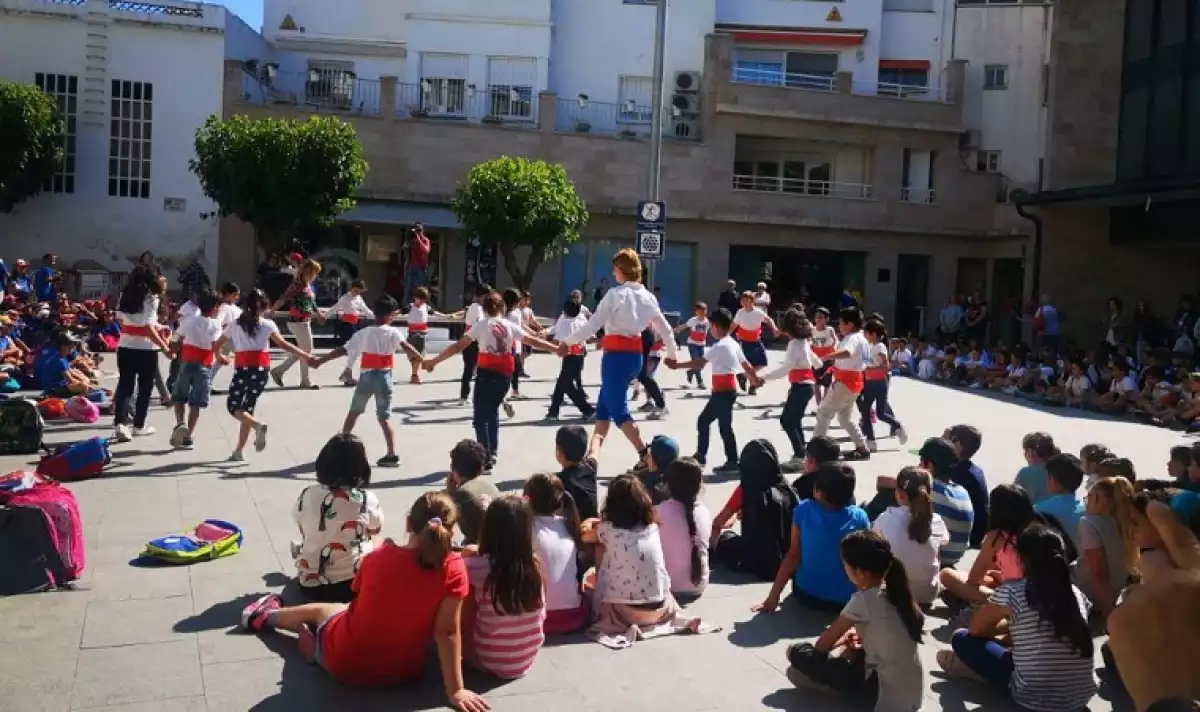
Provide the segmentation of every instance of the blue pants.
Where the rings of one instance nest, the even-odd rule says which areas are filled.
[[[499,412],[502,403],[509,390],[510,380],[508,376],[487,368],[478,368],[475,386],[475,396],[473,404],[473,423],[477,441],[481,443],[490,456],[498,454]]]
[[[424,267],[410,267],[406,269],[404,298],[401,307],[406,308],[411,302],[413,298],[413,292],[417,287],[426,286],[428,282],[428,269]]]
[[[605,350],[602,355],[601,368],[601,385],[597,398],[596,417],[598,421],[610,421],[620,426],[631,420],[628,405],[628,387],[630,380],[638,377],[642,369],[642,353]]]
[[[690,360],[694,361],[703,357],[704,351],[704,347],[700,345],[688,343],[688,348]],[[688,384],[692,382],[693,378],[698,385],[702,383],[702,369],[696,369],[694,370],[689,370],[686,375]]]
[[[954,635],[951,642],[954,653],[962,662],[996,688],[1008,693],[1013,670],[1013,663],[1011,650],[991,639],[972,636],[965,630],[959,630]]]

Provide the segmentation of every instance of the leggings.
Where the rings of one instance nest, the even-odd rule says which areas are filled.
[[[287,326],[295,338],[297,347],[305,353],[311,353],[313,349],[313,340],[311,324],[309,321],[290,321]],[[308,362],[291,353],[273,372],[281,376],[295,364],[300,361],[301,386],[307,386],[311,384]]]
[[[1011,650],[992,639],[973,636],[963,629],[954,634],[951,643],[955,655],[969,668],[997,689],[1008,693],[1014,666]]]
[[[808,406],[814,395],[814,385],[810,383],[795,383],[790,386],[789,394],[780,417],[780,424],[791,444],[794,458],[800,460],[806,458],[806,442],[802,425],[802,421]]]
[[[117,349],[117,362],[119,373],[119,378],[115,394],[115,425],[128,425],[129,419],[130,402],[134,395],[136,383],[136,399],[134,403],[133,424],[136,428],[144,427],[151,397],[154,386],[158,363],[158,350],[140,349],[122,347]]]
[[[460,385],[460,400],[465,401],[470,396],[471,390],[471,382],[476,373],[479,349],[477,343],[473,342],[462,351],[463,369]]]
[[[489,455],[494,457],[498,454],[499,410],[502,403],[509,390],[510,380],[508,376],[487,368],[479,368],[477,373],[473,406],[473,424],[478,442],[482,444]]]
[[[513,393],[516,394],[520,392],[520,377],[524,370],[523,359],[522,352],[519,350],[514,353],[514,370],[510,378],[510,385]]]
[[[737,391],[714,391],[697,419],[698,437],[697,455],[701,463],[705,463],[709,444],[711,423],[715,420],[722,438],[727,463],[737,463],[738,453],[735,434],[732,427],[732,410],[737,395]]]
[[[901,425],[892,414],[888,402],[888,380],[871,380],[865,381],[862,393],[858,399],[858,405],[861,418],[860,426],[864,438],[870,441],[875,440],[874,425],[871,421],[870,414],[873,405],[879,420],[889,425],[894,429],[898,429]]]
[[[640,352],[604,350],[601,360],[601,385],[597,398],[596,417],[598,421],[612,422],[619,426],[631,420],[628,405],[628,383],[642,371],[642,356]]]
[[[647,330],[642,333],[642,351],[641,355],[643,367],[639,368],[637,380],[645,389],[647,396],[657,408],[665,408],[665,401],[661,389],[656,381],[652,365],[657,363],[657,359],[651,359],[650,354],[654,339],[653,331]]]

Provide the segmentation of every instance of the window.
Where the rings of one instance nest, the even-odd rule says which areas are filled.
[[[56,101],[59,114],[64,126],[63,153],[63,160],[59,171],[43,185],[43,190],[48,192],[72,194],[75,192],[75,174],[77,151],[77,117],[78,85],[77,77],[59,74],[45,73],[35,73],[35,84]]]
[[[838,55],[834,53],[806,52],[791,52],[775,50],[738,49],[734,65],[734,82],[832,90],[834,76],[838,70]]]
[[[353,62],[315,60],[309,60],[308,65],[308,73],[305,84],[305,103],[344,109],[351,108],[356,79]]]
[[[977,171],[985,173],[1001,173],[1001,151],[977,151]]]
[[[432,114],[438,115],[463,116],[466,112],[467,76],[469,58],[465,55],[425,53],[421,58],[421,76],[422,108]]]
[[[937,155],[936,151],[917,150],[905,148],[903,159],[903,185],[901,197],[902,201],[911,203],[932,204],[936,202],[936,194],[934,188],[934,175]]]
[[[111,88],[110,149],[108,191],[110,196],[139,198],[146,199],[150,197],[153,89],[151,83],[130,81],[112,80]]]
[[[916,69],[906,68],[902,69],[882,68],[879,71],[879,83],[886,84],[891,84],[909,87],[928,87],[928,69]]]
[[[734,189],[816,195],[830,195],[832,167],[828,162],[818,161],[810,163],[794,160],[770,161],[735,160],[734,165]]]
[[[1007,65],[993,64],[984,66],[984,89],[989,90],[1007,89]]]
[[[536,60],[532,58],[516,58],[490,57],[489,61],[488,78],[488,115],[513,119],[531,119],[533,115],[534,87],[536,80]]]
[[[647,123],[651,121],[653,108],[653,79],[649,77],[629,76],[619,76],[618,100],[619,104],[617,111],[618,123]]]

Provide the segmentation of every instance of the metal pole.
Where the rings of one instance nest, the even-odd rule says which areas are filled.
[[[661,157],[663,130],[663,94],[665,55],[668,17],[667,12],[667,0],[657,0],[656,12],[654,50],[652,112],[649,167],[648,172],[648,199],[657,202],[660,198]],[[647,269],[647,288],[653,289],[653,269]]]

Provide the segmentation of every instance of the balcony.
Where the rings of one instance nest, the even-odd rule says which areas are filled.
[[[379,79],[359,79],[352,71],[332,72],[313,70],[308,73],[281,71],[273,63],[260,66],[250,64],[244,68],[242,75],[242,101],[254,104],[277,104],[303,106],[320,111],[377,115],[381,114],[381,87]]]
[[[399,117],[442,119],[495,124],[519,124],[536,127],[538,98],[532,87],[490,86],[479,88],[460,79],[427,79],[418,84],[397,83],[395,113]]]
[[[912,204],[937,205],[937,191],[932,188],[923,188],[905,187],[901,189],[901,202]]]
[[[868,200],[873,198],[873,186],[865,183],[847,183],[819,180],[800,179],[772,176],[734,174],[732,188],[737,191],[768,192],[801,195],[809,197],[843,199],[855,199]]]

